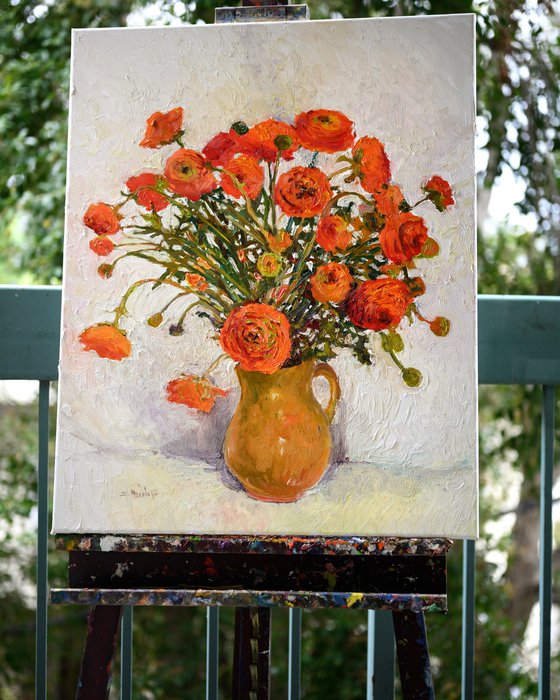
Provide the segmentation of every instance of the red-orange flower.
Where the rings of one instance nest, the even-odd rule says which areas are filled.
[[[92,251],[99,256],[106,256],[110,254],[114,249],[114,245],[112,241],[109,237],[105,236],[98,236],[89,241],[89,246]]]
[[[207,160],[211,162],[213,166],[222,166],[233,158],[239,151],[237,138],[226,132],[220,132],[211,139],[202,151]]]
[[[209,413],[215,404],[216,397],[226,395],[227,391],[219,388],[212,384],[210,380],[205,377],[193,375],[188,375],[172,380],[166,386],[167,400],[172,403],[183,404],[190,408]]]
[[[247,197],[252,200],[257,198],[261,192],[264,180],[264,173],[259,163],[255,158],[245,155],[241,155],[224,164],[224,171],[221,177],[220,184],[224,192],[235,198],[242,198],[243,194],[234,182],[231,175],[243,186],[244,192]]]
[[[234,309],[229,315],[221,331],[220,341],[224,351],[246,371],[256,371],[266,374],[271,374],[281,367],[289,357],[291,349],[290,328],[289,321],[285,315],[267,304],[257,303],[248,303]]]
[[[428,197],[435,205],[438,210],[442,212],[449,206],[453,205],[455,202],[450,184],[444,179],[437,175],[431,177],[422,188]]]
[[[310,150],[330,153],[334,153],[345,150],[351,147],[355,138],[353,122],[340,111],[320,109],[302,113],[296,116],[295,121],[296,132],[301,145]]]
[[[327,302],[340,303],[347,297],[350,291],[353,279],[347,267],[341,263],[333,262],[318,267],[314,274],[310,279],[310,286],[312,295],[318,302]]]
[[[111,324],[98,324],[87,328],[80,334],[79,339],[85,350],[96,352],[100,357],[119,361],[130,356],[132,351],[131,344],[124,331]]]
[[[237,136],[240,151],[257,159],[271,162],[275,161],[279,151],[278,143],[283,140],[286,147],[281,149],[281,157],[285,160],[292,160],[294,153],[299,147],[299,143],[295,129],[287,123],[273,119],[269,119],[255,125],[244,134]],[[281,139],[278,137],[286,137]]]
[[[332,197],[332,192],[329,182],[325,174],[317,168],[298,166],[281,175],[278,180],[274,194],[274,200],[288,216],[297,217],[311,217],[320,213]]]
[[[84,215],[83,220],[85,225],[99,235],[113,235],[120,229],[120,219],[113,207],[105,203],[97,203],[89,206]]]
[[[269,247],[273,252],[277,253],[281,253],[292,245],[292,240],[288,232],[284,228],[275,235],[267,232],[266,235],[266,239]]]
[[[403,213],[395,217],[388,218],[385,226],[379,234],[379,241],[386,258],[397,264],[401,264],[420,254],[428,236],[427,228],[422,218],[411,213]]]
[[[397,326],[401,321],[412,298],[410,290],[402,280],[387,278],[380,278],[373,280],[369,280],[361,284],[349,297],[346,306],[348,315],[351,321],[357,326],[377,331]]]
[[[330,215],[320,219],[317,229],[316,241],[323,249],[329,252],[333,252],[336,250],[344,250],[349,246],[352,239],[352,233],[344,219],[336,215]]]
[[[168,159],[165,166],[165,176],[171,190],[193,201],[199,200],[202,195],[211,191],[217,187],[216,179],[206,165],[206,161],[202,155],[192,150],[181,148]]]
[[[203,276],[199,274],[195,273],[186,273],[186,280],[189,286],[199,291],[203,291],[208,288],[208,284]]]
[[[400,212],[400,205],[405,199],[401,189],[395,185],[388,185],[387,188],[381,189],[375,198],[376,205],[379,212],[385,216],[390,217],[398,215]]]
[[[126,186],[130,192],[136,194],[137,203],[149,210],[156,211],[160,211],[168,206],[169,203],[166,197],[153,189],[161,178],[159,175],[152,173],[143,173],[139,175],[131,177],[126,181]]]
[[[146,121],[147,126],[144,137],[140,143],[140,146],[148,148],[155,148],[172,143],[181,130],[183,117],[183,110],[180,106],[166,113],[158,112],[153,113]]]
[[[390,164],[383,145],[377,138],[366,136],[358,140],[354,145],[352,152],[354,163],[354,172],[359,179],[364,190],[368,192],[373,193],[380,189],[382,185],[388,183],[391,177]]]

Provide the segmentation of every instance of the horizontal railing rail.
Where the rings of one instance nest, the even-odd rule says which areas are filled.
[[[552,581],[552,490],[553,482],[555,385],[560,384],[560,297],[502,296],[481,295],[478,299],[478,384],[543,385],[541,470],[540,577],[540,629],[539,698],[548,698],[550,694],[550,648]],[[0,348],[0,380],[39,380],[38,529],[37,552],[36,698],[46,700],[47,618],[48,475],[48,414],[50,382],[58,379],[58,363],[61,322],[61,288],[40,286],[28,287],[0,286],[0,316],[3,332]],[[383,613],[369,613],[368,618],[368,700],[388,700],[394,697],[394,652],[391,645],[392,629]],[[463,628],[462,651],[462,700],[474,700],[475,556],[475,541],[465,541],[463,548]],[[218,700],[218,643],[219,617],[217,608],[209,608],[207,619],[207,700]],[[289,631],[289,699],[296,700],[300,697],[301,611],[291,609]],[[128,700],[132,697],[132,608],[123,616],[121,642],[121,699]]]

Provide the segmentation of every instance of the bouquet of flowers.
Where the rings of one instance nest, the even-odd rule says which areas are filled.
[[[156,149],[174,145],[162,172],[141,172],[129,178],[118,202],[89,204],[83,221],[95,235],[88,243],[94,254],[109,259],[97,268],[102,278],[109,278],[121,260],[134,257],[151,262],[156,274],[133,282],[117,304],[112,318],[84,329],[79,337],[84,349],[113,360],[122,360],[132,354],[132,344],[121,326],[130,296],[144,284],[155,290],[166,284],[177,292],[162,308],[150,310],[145,320],[151,328],[166,323],[172,336],[183,335],[190,312],[205,317],[215,330],[224,357],[231,357],[243,370],[268,374],[313,359],[331,359],[339,348],[349,348],[360,363],[371,364],[370,333],[380,334],[383,349],[398,367],[407,386],[416,387],[423,381],[419,369],[404,366],[398,358],[404,344],[398,330],[401,323],[424,322],[437,337],[450,333],[450,321],[440,316],[427,320],[420,311],[418,299],[426,291],[425,281],[415,273],[415,259],[438,256],[439,248],[417,208],[434,205],[441,213],[455,202],[450,184],[436,174],[420,185],[416,202],[409,202],[391,178],[391,167],[383,143],[372,135],[356,136],[353,122],[341,112],[321,108],[296,115],[292,123],[271,119],[252,125],[239,121],[212,138],[200,152],[189,147],[184,129],[182,107],[150,115],[141,147]],[[207,412],[225,391],[215,386],[209,376],[217,361],[202,376],[184,375],[169,380],[167,400]]]

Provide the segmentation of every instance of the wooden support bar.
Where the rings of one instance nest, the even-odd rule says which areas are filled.
[[[76,696],[76,700],[107,700],[109,695],[112,667],[115,653],[120,622],[123,610],[122,606],[109,606],[95,605],[88,616],[88,625],[84,652]]]
[[[270,608],[236,608],[232,696],[232,700],[269,700],[270,694]]]
[[[425,623],[423,613],[405,612],[393,612],[393,621],[403,700],[435,700],[435,696],[432,677]]]

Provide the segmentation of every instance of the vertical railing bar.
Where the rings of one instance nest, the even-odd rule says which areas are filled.
[[[377,611],[368,610],[368,617],[367,677],[367,700],[394,700],[395,659],[395,647],[392,612],[387,610]]]
[[[132,700],[132,683],[133,661],[133,606],[125,606],[121,622],[121,644],[120,667],[120,696],[121,700]]]
[[[301,690],[301,657],[302,635],[302,610],[299,608],[289,608],[289,643],[288,666],[288,700],[300,700]]]
[[[208,607],[206,620],[207,632],[206,667],[206,700],[218,700],[219,682],[219,607]]]
[[[462,624],[462,671],[461,700],[473,700],[474,696],[475,644],[475,581],[476,561],[475,540],[464,540],[463,545],[463,573]]]
[[[37,508],[38,528],[37,542],[36,573],[37,596],[36,605],[36,657],[35,680],[35,694],[36,700],[47,700],[47,638],[48,616],[47,604],[48,588],[48,541],[49,457],[49,403],[50,383],[47,379],[39,381],[38,440]]]
[[[552,577],[552,499],[554,448],[554,407],[555,393],[554,386],[547,385],[543,387],[541,461],[540,486],[540,529],[539,552],[539,594],[540,616],[539,665],[539,700],[548,700],[550,696],[551,623]]]

